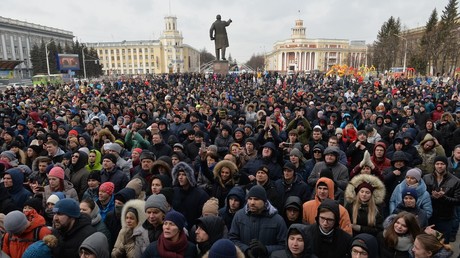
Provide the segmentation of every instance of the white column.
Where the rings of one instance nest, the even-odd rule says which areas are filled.
[[[13,35],[10,35],[10,39],[11,45],[10,43],[12,54],[12,60],[16,60],[16,55],[14,45],[15,47],[14,42]]]

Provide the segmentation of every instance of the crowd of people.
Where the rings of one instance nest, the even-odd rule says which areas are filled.
[[[367,78],[340,78],[335,76],[267,73],[231,75],[196,74],[167,74],[144,77],[122,77],[117,80],[98,80],[60,85],[42,85],[4,90],[0,95],[0,225],[2,253],[11,257],[211,257],[328,257],[451,257],[453,253],[449,244],[455,242],[460,220],[460,87],[458,78],[438,77],[393,78],[382,74]]]

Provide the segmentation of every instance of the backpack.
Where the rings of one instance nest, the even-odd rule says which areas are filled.
[[[7,241],[8,246],[13,239],[13,241],[24,242],[29,242],[33,243],[38,241],[39,239],[40,230],[44,227],[43,225],[34,229],[34,237],[33,239],[21,238],[15,237],[8,233],[8,237]]]

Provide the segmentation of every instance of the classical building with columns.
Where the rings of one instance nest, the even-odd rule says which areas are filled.
[[[167,16],[164,18],[165,24],[165,28],[158,40],[145,40],[112,42],[87,43],[86,46],[91,47],[97,50],[100,61],[103,66],[103,70],[104,74],[109,76],[124,75],[149,74],[175,72],[175,73],[184,72],[199,72],[200,56],[199,51],[188,45],[183,43],[183,38],[182,34],[177,27],[177,18],[174,16]]]
[[[291,30],[291,38],[276,42],[275,43],[272,51],[266,54],[265,66],[267,71],[290,72],[299,72],[326,71],[332,66],[337,64],[358,67],[362,65],[367,65],[366,60],[367,47],[364,41],[350,41],[346,39],[308,39],[306,36],[306,28],[303,24],[303,20],[299,19],[295,21],[295,25]]]

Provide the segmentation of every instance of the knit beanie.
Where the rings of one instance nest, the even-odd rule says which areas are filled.
[[[80,216],[80,210],[79,203],[75,200],[70,198],[66,198],[58,201],[53,209],[53,212],[63,214],[73,218],[79,218]]]
[[[149,197],[145,203],[145,211],[149,208],[156,208],[160,210],[165,214],[167,213],[169,203],[168,205],[166,198],[163,194],[154,194],[150,196]]]
[[[237,253],[236,248],[233,242],[228,239],[220,239],[214,243],[209,251],[208,257],[211,258],[235,258],[237,257]]]
[[[218,214],[219,205],[218,204],[218,199],[214,197],[211,197],[209,200],[204,203],[202,210],[202,215],[205,216],[205,214],[211,214],[217,216]]]
[[[106,148],[104,149],[114,151],[119,154],[121,152],[122,148],[119,144],[115,143],[109,143],[103,146]]]
[[[174,223],[179,229],[179,230],[183,230],[184,226],[185,226],[186,220],[184,216],[180,213],[176,211],[172,210],[166,214],[164,221],[170,221]]]
[[[365,188],[369,190],[372,194],[375,189],[369,182],[363,181],[365,182],[363,182],[356,187],[355,191],[356,193],[360,191],[360,189]]]
[[[110,195],[112,195],[114,191],[115,187],[113,183],[111,182],[104,182],[106,183],[101,184],[99,188],[99,191],[102,191]]]
[[[250,199],[248,198],[253,197],[265,201],[263,202],[267,202],[267,196],[266,191],[263,187],[259,185],[256,185],[252,187],[247,194],[247,199]]]
[[[56,204],[60,199],[56,194],[52,194],[47,200],[46,203],[49,203]]]
[[[417,202],[418,196],[418,194],[415,188],[405,188],[402,193],[402,198],[403,200],[405,196],[409,195],[412,196]]]
[[[447,167],[448,164],[447,157],[445,156],[436,156],[434,160],[434,164],[439,161],[443,162]]]
[[[109,159],[111,161],[115,164],[117,163],[117,158],[114,154],[110,153],[107,154],[106,153],[103,157],[103,161],[105,159]],[[116,145],[118,145],[117,143]]]
[[[62,180],[64,180],[65,173],[64,172],[63,168],[59,167],[60,166],[57,166],[53,167],[50,171],[48,175],[50,177],[54,177],[58,178]]]
[[[409,176],[413,177],[418,181],[416,182],[420,182],[421,178],[422,172],[419,168],[413,168],[409,170],[406,173],[406,177]]]
[[[90,172],[88,175],[88,179],[86,180],[90,180],[90,179],[98,181],[100,184],[101,180],[101,176],[99,172],[97,171],[92,171],[94,172]]]
[[[8,158],[11,161],[15,160],[17,159],[15,153],[12,151],[3,151],[0,155],[1,156]]]
[[[58,243],[58,239],[53,235],[51,234],[44,237],[43,240],[40,240],[30,245],[25,251],[22,256],[22,258],[53,258],[52,251],[52,249],[56,247]]]
[[[302,152],[298,149],[297,148],[293,148],[290,152],[290,156],[295,156],[299,158],[300,160],[303,156]]]
[[[27,227],[28,226],[28,222],[27,218],[23,212],[15,210],[8,213],[5,217],[4,222],[4,226],[6,231],[11,234],[19,234],[23,232]]]
[[[134,190],[136,194],[136,199],[141,194],[143,186],[142,180],[139,178],[134,178],[130,180],[126,186],[126,188],[130,188]]]
[[[133,151],[135,151],[140,154],[142,154],[142,149],[140,148],[134,148]]]

